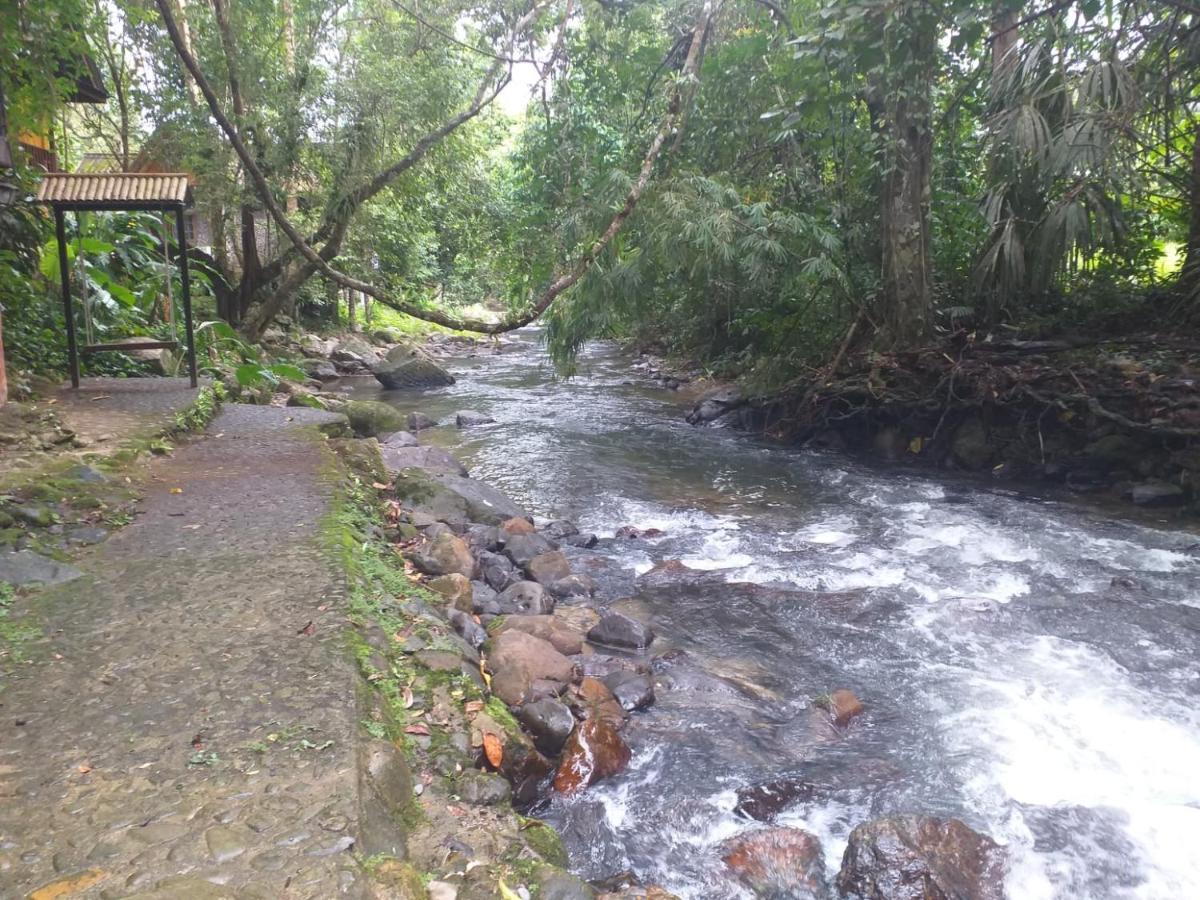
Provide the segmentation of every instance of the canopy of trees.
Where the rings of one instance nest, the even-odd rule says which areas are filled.
[[[544,316],[551,350],[565,366],[585,339],[609,334],[648,339],[714,364],[775,378],[807,372],[853,340],[883,349],[920,344],[940,329],[1042,322],[1068,327],[1127,312],[1193,325],[1200,309],[1200,7],[1191,0],[991,0],[432,0],[5,0],[0,70],[11,134],[50,129],[69,163],[98,152],[122,169],[148,164],[195,173],[198,209],[211,234],[211,253],[202,261],[220,314],[255,338],[281,313],[319,312],[335,290],[347,287],[430,321],[492,333]],[[36,291],[37,220],[10,208],[6,216],[0,291]],[[103,107],[72,107],[63,103],[84,52],[100,67],[111,97]]]

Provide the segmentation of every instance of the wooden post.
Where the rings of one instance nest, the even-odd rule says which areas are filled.
[[[72,387],[77,389],[80,385],[79,360],[72,306],[69,265],[67,255],[65,228],[63,210],[55,205],[54,210],[57,244],[58,244],[61,288],[68,345],[69,365]]]
[[[189,269],[186,234],[184,220],[184,209],[181,204],[176,210],[176,225],[179,254],[187,349],[190,383],[191,387],[196,388],[198,384],[196,356],[191,303]]]

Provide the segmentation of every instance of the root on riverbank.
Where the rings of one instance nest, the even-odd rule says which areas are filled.
[[[1200,493],[1200,341],[1154,334],[1108,339],[982,341],[960,332],[937,344],[909,352],[844,354],[830,369],[766,397],[751,400],[740,408],[735,425],[812,446],[868,452],[886,460],[907,460],[1010,477],[1057,480],[1076,490],[1113,491],[1146,506],[1188,506]]]

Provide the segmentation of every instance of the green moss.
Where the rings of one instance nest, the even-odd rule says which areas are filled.
[[[548,864],[561,868],[567,868],[569,861],[565,846],[560,836],[552,827],[537,819],[524,819],[522,823],[522,832],[529,847]]]
[[[485,706],[485,711],[495,722],[507,731],[514,733],[520,733],[520,726],[505,703],[497,697],[490,697]]]

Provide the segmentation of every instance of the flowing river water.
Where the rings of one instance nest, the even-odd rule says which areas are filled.
[[[474,429],[439,428],[421,436],[455,451],[477,477],[502,488],[538,517],[568,518],[605,539],[623,524],[665,532],[651,540],[610,540],[573,560],[603,585],[598,607],[613,603],[651,622],[659,636],[651,653],[678,650],[656,665],[657,703],[634,717],[626,735],[635,755],[627,772],[537,811],[563,832],[575,872],[590,880],[629,870],[686,898],[744,897],[721,863],[721,843],[757,825],[734,813],[737,788],[794,775],[812,785],[778,819],[819,836],[832,880],[853,826],[879,815],[915,813],[958,817],[1010,848],[1006,890],[1011,898],[1200,898],[1200,555],[1195,534],[1113,520],[1086,509],[944,477],[873,470],[842,458],[776,447],[736,433],[687,426],[677,396],[632,378],[627,356],[604,344],[588,347],[574,380],[557,381],[532,332],[514,349],[447,361],[459,383],[413,396],[360,383],[353,391],[444,420],[462,408],[489,413],[498,423]],[[852,688],[868,708],[844,733],[832,735],[814,719],[813,700],[837,688]],[[667,559],[700,572],[683,580],[644,574]]]

